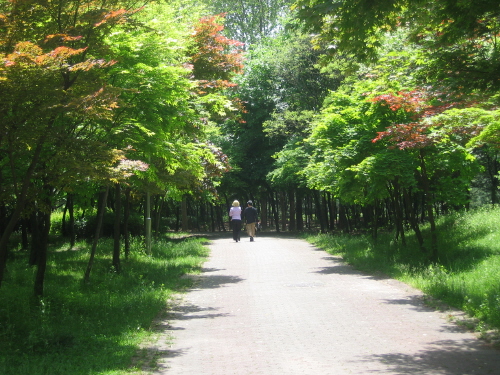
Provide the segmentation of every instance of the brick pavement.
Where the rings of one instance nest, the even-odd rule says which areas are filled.
[[[228,238],[212,240],[210,245],[211,255],[196,287],[189,291],[169,316],[167,332],[159,343],[161,356],[157,375],[247,375],[390,374],[445,375],[500,374],[500,353],[446,320],[442,314],[426,307],[421,302],[420,293],[403,284],[390,279],[380,279],[356,271],[339,260],[301,240],[286,238],[267,237],[265,235],[250,243],[246,237],[238,244]]]

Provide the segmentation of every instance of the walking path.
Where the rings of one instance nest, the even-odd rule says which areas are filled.
[[[378,278],[357,272],[334,257],[302,240],[272,237],[263,235],[251,243],[246,236],[237,244],[229,238],[212,240],[210,244],[211,254],[196,287],[187,293],[168,319],[168,333],[173,337],[160,348],[163,354],[157,374],[176,375],[285,375],[306,374],[310,375],[379,374],[445,375],[500,374],[500,353],[445,319],[445,315],[423,306],[420,292],[394,280]]]

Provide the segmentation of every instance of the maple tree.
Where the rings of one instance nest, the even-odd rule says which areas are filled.
[[[93,2],[64,2],[44,3],[14,1],[2,3],[1,25],[2,29],[1,49],[0,88],[3,100],[0,106],[0,113],[4,119],[0,147],[2,151],[3,203],[12,207],[12,214],[4,228],[0,242],[0,284],[3,278],[7,257],[7,243],[20,215],[29,215],[32,208],[36,207],[50,217],[52,206],[50,198],[70,181],[91,176],[95,178],[110,178],[117,154],[102,140],[113,126],[110,114],[118,105],[118,91],[106,83],[106,71],[116,62],[104,58],[106,49],[105,36],[117,25],[125,22],[129,16],[135,13],[132,2],[109,2],[107,9]],[[35,294],[42,295],[47,243],[43,241],[39,243],[38,270],[35,285]],[[44,230],[47,234],[50,226],[44,225]]]
[[[478,181],[482,180],[486,182],[486,187],[489,191],[490,201],[492,205],[498,203],[498,188],[500,184],[500,166],[499,162],[500,152],[500,113],[496,107],[490,108],[483,108],[474,107],[470,108],[458,109],[445,112],[435,119],[443,123],[463,124],[456,134],[462,138],[468,148],[472,149],[474,153],[484,169],[484,174],[477,177]],[[473,131],[469,131],[472,127]],[[471,139],[470,135],[474,136]]]
[[[473,98],[468,102],[453,99],[445,101],[446,96],[427,90],[417,89],[401,70],[410,66],[401,62],[411,54],[397,56],[388,54],[389,58],[382,63],[370,69],[363,68],[364,75],[362,80],[353,78],[327,97],[322,110],[312,123],[312,133],[305,141],[310,153],[309,161],[303,171],[308,186],[329,192],[338,200],[340,205],[350,205],[350,209],[362,211],[364,226],[371,229],[374,237],[378,226],[390,224],[394,225],[396,239],[406,242],[405,232],[408,224],[413,230],[424,254],[429,254],[434,260],[438,257],[435,234],[434,214],[449,207],[462,207],[468,204],[470,183],[478,171],[478,163],[467,144],[468,140],[480,131],[474,124],[464,121],[443,121],[443,116],[458,107],[466,107],[475,103]],[[434,226],[430,244],[430,254],[426,250],[425,239],[420,228],[425,207],[425,219]],[[393,78],[401,76],[400,81]]]
[[[237,86],[231,79],[237,74],[241,74],[243,69],[241,50],[243,43],[228,38],[221,34],[224,29],[223,23],[225,14],[201,18],[195,26],[191,58],[192,70],[194,78],[198,80],[200,87],[208,92],[218,91]]]
[[[241,54],[231,49],[241,45],[222,36],[218,17],[209,17],[201,22],[193,37],[189,37],[189,23],[200,16],[185,9],[183,25],[171,22],[184,10],[158,3],[147,4],[148,9],[157,15],[140,16],[143,4],[132,0],[101,3],[90,1],[56,1],[45,4],[18,1],[2,2],[0,19],[2,62],[0,69],[0,88],[5,95],[0,110],[5,119],[0,145],[2,150],[1,173],[4,184],[0,198],[5,208],[14,210],[0,240],[0,283],[7,259],[7,241],[20,216],[35,215],[46,221],[50,219],[53,199],[61,194],[82,194],[83,186],[90,192],[115,184],[110,197],[116,202],[115,229],[120,219],[121,184],[127,184],[127,192],[166,194],[178,198],[187,192],[200,191],[213,192],[214,182],[228,167],[224,154],[206,139],[207,118],[219,119],[236,112],[241,107],[238,101],[232,102],[224,96],[223,91],[234,86],[229,80],[242,69]],[[35,287],[37,296],[42,294],[46,244],[40,241],[40,248],[33,252],[40,273]],[[119,270],[119,231],[115,230],[114,267]],[[190,53],[191,65],[185,64]],[[46,234],[50,227],[41,225]],[[89,263],[86,280],[91,268]]]
[[[179,18],[179,11],[172,5],[152,4],[148,8],[155,16],[145,12],[133,18],[144,26],[131,29],[125,25],[116,29],[109,39],[110,49],[120,62],[109,71],[114,86],[122,89],[120,107],[114,113],[113,122],[122,126],[120,130],[107,139],[116,148],[129,147],[128,156],[147,162],[147,169],[137,170],[126,182],[127,191],[131,191],[137,196],[142,196],[147,202],[154,199],[159,206],[168,199],[179,201],[186,195],[204,194],[204,199],[210,200],[214,194],[214,185],[222,172],[227,169],[227,163],[219,149],[209,142],[207,129],[213,129],[207,118],[222,116],[211,112],[220,106],[225,106],[229,100],[217,92],[199,93],[200,84],[193,76],[192,66],[185,63],[192,51],[192,36],[189,32],[193,24],[197,24],[196,14],[181,13],[184,20],[183,28],[171,22],[172,18]],[[116,230],[115,241],[118,249],[119,235]],[[115,200],[119,199],[119,193],[115,192]],[[146,234],[151,228],[145,227]],[[118,266],[118,254],[115,261]],[[151,213],[145,212],[147,218]],[[155,224],[159,225],[160,217]]]
[[[473,177],[468,171],[469,166],[466,159],[473,159],[471,155],[460,143],[451,141],[451,136],[457,132],[470,139],[478,128],[470,127],[464,132],[464,125],[444,127],[438,122],[430,120],[435,116],[456,106],[458,103],[450,103],[431,105],[425,92],[419,91],[394,93],[374,97],[372,101],[387,107],[394,112],[403,112],[403,118],[409,116],[413,122],[405,123],[397,123],[390,126],[375,137],[372,142],[385,141],[389,148],[396,147],[400,150],[409,152],[415,156],[418,161],[419,168],[414,170],[425,198],[424,202],[431,230],[431,243],[432,259],[437,260],[439,255],[438,251],[434,204],[437,198],[437,190],[446,191],[445,195],[441,194],[441,200],[451,200],[457,205],[465,203],[466,196],[462,193],[468,189],[468,184],[462,183],[469,180]],[[415,230],[416,223],[412,222]]]

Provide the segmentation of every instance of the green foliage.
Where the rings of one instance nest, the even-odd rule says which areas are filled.
[[[5,152],[0,165],[5,188],[1,198],[8,200],[21,191],[20,185],[27,173],[36,173],[35,178],[58,190],[81,190],[82,183],[91,180],[104,184],[110,180],[122,182],[136,175],[131,182],[138,190],[163,191],[169,188],[188,191],[198,188],[202,179],[209,185],[215,171],[226,167],[220,159],[217,147],[206,144],[205,118],[235,111],[225,99],[211,97],[201,100],[187,64],[193,22],[198,19],[200,7],[192,5],[150,3],[139,10],[134,8],[135,2],[113,1],[106,3],[107,9],[88,3],[71,1],[28,9],[17,2],[3,5],[2,25],[13,34],[1,42],[3,50],[0,88],[8,94],[0,107],[10,138],[0,137],[0,149]],[[38,27],[30,28],[21,27],[25,19],[14,15],[24,13]],[[29,199],[38,199],[42,193],[32,185]],[[24,41],[24,37],[41,42],[37,44]]]
[[[400,280],[422,290],[427,294],[443,301],[454,307],[464,310],[484,323],[500,328],[499,300],[500,292],[498,279],[500,272],[500,245],[498,228],[500,224],[500,209],[496,207],[463,213],[455,213],[438,219],[437,225],[441,240],[439,251],[440,257],[437,263],[429,263],[428,259],[418,250],[418,245],[413,233],[407,233],[408,246],[402,246],[394,241],[391,233],[380,235],[376,242],[367,235],[324,235],[308,236],[308,240],[333,254],[340,255],[348,263],[360,270],[371,273],[378,272]],[[424,235],[429,236],[429,227],[424,227]]]
[[[419,54],[425,64],[415,72],[422,82],[426,84],[431,80],[437,86],[459,93],[470,92],[471,89],[491,89],[495,90],[499,89],[498,63],[498,19],[500,9],[496,0],[475,1],[433,0],[410,1],[406,0],[383,0],[379,1],[363,0],[296,0],[294,6],[297,17],[303,21],[307,30],[313,31],[317,35],[316,44],[328,48],[327,58],[332,59],[341,56],[353,57],[355,61],[368,62],[376,62],[380,53],[384,53],[384,41],[387,36],[397,34],[402,30],[409,32],[405,38],[407,44],[416,43],[422,47]]]
[[[467,109],[448,113],[452,120],[476,126],[480,131],[473,133],[474,137],[470,139],[467,145],[471,147],[475,146],[480,147],[484,145],[488,145],[494,149],[500,149],[500,110],[488,110],[476,108]]]
[[[313,151],[308,165],[304,170],[309,186],[334,193],[344,201],[364,205],[390,196],[392,183],[400,187],[421,189],[428,179],[434,195],[432,199],[458,206],[467,202],[470,183],[479,171],[477,161],[466,145],[474,133],[479,131],[478,111],[485,116],[485,110],[462,110],[458,116],[454,109],[438,114],[448,107],[441,105],[439,101],[418,91],[400,91],[396,94],[387,91],[395,88],[395,82],[389,83],[382,79],[370,79],[343,86],[341,90],[331,93],[325,102],[322,112],[313,123],[312,133],[307,142]]]
[[[221,142],[223,149],[235,167],[227,177],[233,181],[251,186],[252,194],[259,187],[267,189],[269,185],[267,177],[269,172],[273,170],[274,155],[289,143],[291,148],[293,143],[302,139],[309,131],[309,124],[314,114],[319,108],[329,89],[338,84],[338,79],[322,74],[316,63],[321,52],[313,49],[308,36],[287,30],[283,30],[274,37],[265,39],[249,50],[246,56],[246,64],[244,74],[238,78],[238,97],[244,102],[247,112],[242,117],[245,122],[228,122],[224,124],[222,131],[226,136]],[[277,172],[273,179],[273,186],[277,186],[280,173],[284,177],[283,173]],[[288,153],[288,162],[298,165],[303,162],[291,160],[292,154]]]
[[[0,90],[9,94],[4,96],[0,108],[4,120],[3,125],[9,136],[0,138],[0,148],[6,152],[2,171],[6,178],[5,188],[10,193],[19,192],[21,182],[31,166],[37,169],[38,176],[49,175],[48,180],[54,185],[64,185],[84,171],[95,179],[109,174],[109,166],[117,160],[113,149],[105,146],[100,135],[110,130],[109,113],[116,105],[116,91],[111,87],[104,88],[107,69],[114,63],[98,55],[102,47],[102,38],[82,40],[78,37],[64,34],[67,30],[60,30],[60,37],[36,44],[22,40],[23,32],[15,35],[18,42],[9,49],[7,44],[2,46],[6,51],[2,56],[3,66],[0,72]],[[11,19],[9,13],[5,19],[7,26],[15,29],[17,18]],[[104,11],[99,16],[93,14],[92,19],[97,22],[106,16]],[[35,36],[35,40],[51,37],[45,34]],[[61,8],[60,13],[71,13],[71,9]],[[48,21],[43,25],[50,31],[52,24]],[[74,32],[75,25],[65,25]],[[94,54],[89,56],[88,49],[92,50]],[[76,17],[76,24],[82,20]]]
[[[248,0],[238,1],[216,0],[204,0],[213,14],[218,14],[222,13],[226,14],[226,33],[231,38],[244,42],[247,47],[258,44],[259,41],[276,33],[282,27],[282,18],[289,12],[290,0]]]
[[[368,102],[366,93],[377,86],[380,82],[365,82],[357,84],[344,86],[339,90],[330,94],[325,101],[321,114],[317,116],[313,124],[311,136],[306,140],[312,150],[312,154],[309,163],[304,172],[310,187],[335,193],[346,201],[357,200],[362,194],[363,185],[358,183],[355,174],[356,170],[355,166],[376,151],[382,149],[381,145],[374,144],[372,140],[378,131],[382,130],[384,125],[388,125],[386,113],[376,113],[377,108]]]
[[[417,186],[417,181],[415,177],[415,170],[419,167],[413,157],[399,150],[382,150],[372,156],[366,157],[363,161],[356,165],[349,168],[355,174],[357,183],[364,188],[363,193],[355,202],[361,204],[374,202],[380,199],[389,198],[388,184],[392,181],[397,181],[405,188],[413,188]]]
[[[294,6],[299,18],[305,22],[306,28],[318,34],[318,42],[328,45],[333,53],[339,51],[350,55],[355,53],[360,60],[368,60],[376,57],[376,49],[381,46],[380,39],[384,32],[391,30],[396,26],[400,14],[407,1],[379,1],[375,2],[367,0],[346,1],[342,0],[327,1],[319,0],[296,0]]]
[[[197,21],[195,8],[176,8],[172,5],[152,4],[147,7],[153,13],[138,14],[136,18],[142,23],[142,27],[131,30],[125,27],[109,37],[115,55],[119,56],[121,62],[112,72],[114,84],[123,88],[123,105],[116,115],[116,121],[122,123],[122,128],[115,132],[114,139],[121,147],[127,147],[128,158],[135,158],[145,161],[149,166],[148,170],[135,173],[139,178],[133,180],[136,188],[160,194],[166,190],[182,190],[189,191],[195,188],[206,174],[203,163],[218,164],[215,156],[203,142],[206,138],[204,125],[200,117],[209,115],[206,109],[201,106],[199,96],[195,95],[197,84],[191,80],[192,71],[185,67],[188,57],[191,34],[191,22]]]
[[[136,355],[141,342],[153,334],[152,321],[166,309],[166,302],[173,293],[181,291],[189,284],[189,280],[180,276],[197,271],[207,256],[207,249],[202,246],[203,239],[173,239],[165,238],[153,244],[151,257],[143,253],[143,241],[138,237],[133,240],[130,259],[122,263],[122,271],[119,275],[109,268],[111,264],[112,242],[104,242],[99,246],[92,283],[85,286],[82,281],[89,250],[86,244],[80,243],[72,250],[67,250],[67,244],[52,248],[49,257],[51,272],[46,281],[47,297],[33,302],[30,281],[34,270],[26,267],[25,254],[17,253],[9,268],[9,275],[0,291],[0,372],[5,375],[70,374],[80,375],[105,374],[114,371],[125,373],[129,370],[132,357]]]
[[[275,155],[276,161],[273,169],[267,176],[272,186],[284,189],[297,188],[306,188],[306,183],[304,177],[302,174],[303,168],[306,166],[309,154],[305,150],[303,146],[293,144],[289,144]]]

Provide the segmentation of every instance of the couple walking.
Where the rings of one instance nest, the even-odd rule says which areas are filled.
[[[242,211],[239,201],[235,200],[233,203],[229,213],[230,219],[232,222],[233,234],[233,238],[236,242],[240,241],[240,236],[241,224],[242,220],[245,220],[247,233],[250,237],[250,241],[253,242],[255,237],[256,229],[256,224],[258,221],[258,216],[257,211],[255,207],[253,207],[253,203],[250,199],[247,203],[247,207]]]

